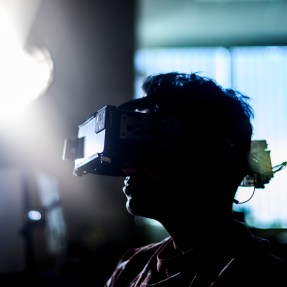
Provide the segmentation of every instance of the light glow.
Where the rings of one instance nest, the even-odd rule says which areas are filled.
[[[40,212],[35,210],[30,210],[28,213],[28,218],[33,221],[39,221],[42,217]]]
[[[12,16],[7,12],[10,11],[0,6],[0,40],[1,42],[0,49],[0,125],[1,125],[18,118],[30,103],[41,95],[42,95],[49,85],[52,79],[53,63],[50,55],[47,50],[43,50],[36,48],[30,53],[23,49],[20,39],[21,39]]]

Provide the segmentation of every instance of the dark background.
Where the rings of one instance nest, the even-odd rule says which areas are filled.
[[[36,286],[65,286],[82,285],[103,286],[119,258],[127,248],[140,245],[161,238],[165,235],[159,228],[151,232],[149,227],[129,215],[125,208],[125,198],[121,191],[123,184],[123,178],[92,175],[77,177],[73,175],[73,161],[62,161],[63,146],[65,138],[76,138],[78,129],[78,124],[100,108],[107,104],[116,105],[133,98],[135,74],[134,69],[134,53],[137,48],[144,47],[256,45],[287,45],[287,26],[285,22],[286,1],[149,1],[57,0],[42,0],[28,32],[25,44],[27,51],[34,46],[48,48],[54,63],[53,80],[45,94],[29,107],[30,118],[19,120],[12,130],[14,140],[12,145],[5,138],[1,138],[0,164],[2,168],[17,167],[25,171],[28,182],[40,170],[56,179],[59,187],[60,202],[67,230],[62,250],[52,255],[47,248],[45,232],[45,221],[35,226],[20,222],[19,226],[24,226],[24,232],[20,233],[23,238],[25,259],[23,270],[12,270],[1,274],[0,280],[9,287],[24,281]],[[276,241],[278,231],[258,231],[254,231],[267,236],[275,243],[276,252],[285,257],[287,247]],[[24,208],[23,214],[30,208],[41,208],[37,192],[28,186],[29,192],[29,206]]]

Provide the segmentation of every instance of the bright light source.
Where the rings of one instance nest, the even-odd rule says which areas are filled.
[[[30,210],[28,213],[28,218],[33,221],[39,221],[41,218],[41,213],[35,210]]]
[[[1,43],[0,48],[0,123],[1,125],[18,118],[24,111],[26,106],[43,93],[50,83],[52,78],[53,64],[49,53],[44,50],[36,49],[30,54],[24,50],[20,42],[20,38],[18,34],[12,19],[4,9],[0,9],[0,39]]]

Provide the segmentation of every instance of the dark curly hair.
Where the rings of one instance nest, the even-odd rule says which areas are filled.
[[[184,136],[178,137],[178,141],[181,147],[199,148],[211,152],[211,150],[219,151],[224,150],[226,146],[232,146],[236,156],[237,163],[246,175],[248,168],[248,155],[250,150],[253,127],[250,120],[254,117],[253,109],[248,102],[250,98],[237,91],[230,89],[225,89],[210,78],[201,76],[197,73],[190,73],[168,72],[148,76],[144,81],[142,87],[144,93],[144,97],[125,103],[121,107],[153,114],[163,119],[169,119],[176,118],[180,119]]]

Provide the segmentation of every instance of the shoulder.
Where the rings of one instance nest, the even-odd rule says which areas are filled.
[[[168,237],[159,242],[153,243],[152,243],[139,247],[128,250],[122,257],[119,263],[123,262],[127,262],[127,263],[132,260],[135,260],[139,258],[146,258],[151,256],[156,253],[164,247],[171,239],[172,238]]]
[[[233,252],[232,256],[233,258],[220,275],[221,278],[227,280],[228,283],[233,282],[234,278],[237,278],[238,286],[287,286],[287,263],[273,252],[271,243],[267,239],[255,236],[250,231],[244,224],[236,224],[235,229],[235,238],[232,248]]]
[[[274,254],[270,250],[268,242],[257,238],[250,246],[246,246],[246,250],[243,250],[235,256],[233,261],[227,269],[225,275],[230,278],[238,278],[237,283],[241,286],[260,286],[264,287],[265,286],[287,286],[287,266],[285,261]]]
[[[156,257],[158,253],[172,238],[168,237],[157,243],[151,243],[144,246],[139,247],[130,249],[122,256],[117,265],[113,273],[104,287],[117,286],[128,286],[129,283],[142,273],[145,267],[148,263],[151,264],[154,262],[156,269]],[[153,257],[155,259],[153,262]]]
[[[264,286],[282,287],[287,286],[287,268],[285,263],[281,259],[270,253],[263,253],[255,255],[251,253],[251,254],[244,256],[240,258],[235,258],[233,266],[229,266],[226,271],[225,274],[221,274],[222,279],[227,280],[227,282],[230,282],[237,283],[233,286],[257,286],[266,287]],[[236,277],[236,282],[234,281]]]

